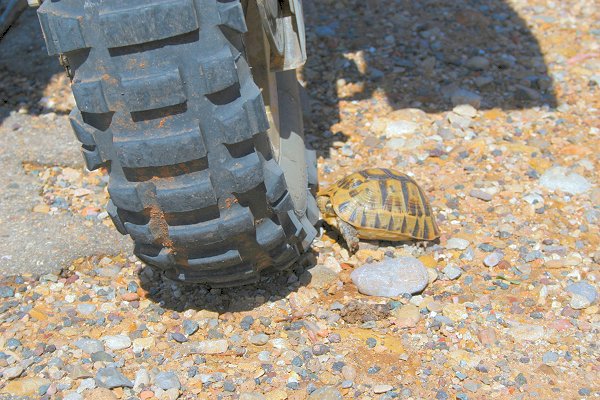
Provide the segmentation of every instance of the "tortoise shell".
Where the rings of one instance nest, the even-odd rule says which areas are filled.
[[[427,198],[423,191],[411,177],[396,171],[380,168],[371,168],[354,173],[338,181],[332,187],[319,194],[329,197],[333,211],[338,217],[356,228],[360,238],[364,239],[397,241],[414,239],[421,240],[434,240],[439,237],[440,233]]]

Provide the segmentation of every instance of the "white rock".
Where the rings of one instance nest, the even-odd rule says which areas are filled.
[[[530,324],[524,324],[514,323],[514,325],[510,327],[508,331],[509,335],[513,337],[517,341],[525,340],[530,341],[535,341],[540,339],[544,337],[545,333],[545,329],[543,326]]]
[[[456,279],[460,277],[463,271],[458,267],[454,265],[449,264],[443,269],[443,273],[447,276],[446,277],[452,280]]]
[[[266,400],[267,398],[263,395],[259,393],[258,393],[242,392],[244,393],[240,393],[239,400]]]
[[[80,314],[87,315],[94,313],[96,310],[96,306],[92,304],[86,303],[82,303],[77,305],[77,310]]]
[[[23,367],[19,365],[16,366],[8,368],[3,371],[3,377],[8,380],[16,378],[20,376],[24,371]]]
[[[74,342],[74,345],[86,353],[91,354],[105,350],[104,345],[98,340],[86,338],[82,338]]]
[[[584,193],[590,189],[592,185],[586,178],[576,173],[568,173],[568,168],[557,166],[549,169],[543,173],[539,181],[539,184],[550,190],[560,190],[567,193],[576,194]]]
[[[386,384],[381,384],[373,387],[373,391],[376,395],[377,394],[385,393],[393,389],[393,386]]]
[[[81,380],[79,385],[76,391],[79,393],[82,393],[87,390],[91,390],[95,388],[96,386],[95,379],[93,378],[87,378]]]
[[[570,307],[577,310],[581,309],[585,309],[591,305],[591,303],[588,298],[582,295],[576,294],[572,294],[572,297],[570,303]]]
[[[201,354],[221,354],[226,352],[228,348],[228,341],[224,339],[220,339],[218,340],[207,340],[199,342],[194,346],[194,352]]]
[[[452,238],[447,241],[445,248],[450,250],[452,249],[465,250],[469,245],[469,241],[461,238]]]
[[[134,383],[134,389],[137,389],[150,384],[150,377],[148,372],[146,369],[142,368],[136,372]]]
[[[396,138],[414,134],[420,126],[412,121],[399,120],[390,122],[387,126],[385,133],[387,138]]]
[[[122,350],[128,348],[132,345],[131,339],[125,335],[115,335],[111,336],[106,336],[102,338],[106,346],[112,350]]]
[[[408,304],[404,306],[398,307],[392,311],[392,315],[395,319],[395,323],[397,327],[404,328],[408,328],[416,326],[420,320],[421,316],[420,311],[418,307],[412,304]]]
[[[309,286],[318,289],[325,289],[331,286],[338,278],[338,274],[333,270],[325,265],[319,264],[303,273],[306,274],[306,279],[310,281]]]
[[[493,267],[497,265],[503,258],[503,254],[499,252],[495,251],[490,254],[484,258],[483,262],[485,266],[489,267]]]
[[[354,270],[351,275],[352,280],[360,292],[367,295],[389,297],[398,297],[405,293],[415,294],[422,291],[427,285],[429,280],[429,276],[427,270],[419,260],[413,257],[400,257],[396,258],[387,258],[380,262],[366,264]]]
[[[472,122],[471,118],[462,116],[453,112],[449,112],[451,113],[448,113],[448,120],[452,125],[461,129],[465,129],[469,128]]]
[[[477,110],[472,106],[468,104],[463,104],[455,107],[452,110],[454,113],[464,117],[474,118],[477,114]]]
[[[286,339],[282,338],[276,338],[271,340],[271,343],[274,348],[282,350],[284,349],[288,349],[289,347],[289,343]]]
[[[406,140],[403,138],[393,138],[387,142],[386,147],[387,147],[393,150],[400,150],[406,148]]]
[[[343,270],[342,269],[338,260],[334,257],[327,257],[324,263],[324,265],[332,270],[337,273],[341,272]]]
[[[141,353],[143,350],[148,349],[154,347],[155,343],[154,337],[149,337],[137,338],[133,340],[133,352],[136,353]]]

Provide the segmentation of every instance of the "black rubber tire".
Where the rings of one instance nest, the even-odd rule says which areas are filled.
[[[207,283],[215,287],[240,285],[257,281],[262,272],[287,268],[305,252],[316,235],[313,225],[318,217],[315,200],[308,190],[307,210],[295,210],[282,169],[273,157],[266,132],[269,127],[260,90],[252,79],[239,36],[247,30],[240,1],[194,0],[107,0],[103,1],[61,0],[44,2],[38,11],[49,54],[59,55],[70,76],[77,107],[70,116],[74,131],[80,141],[88,170],[106,166],[110,172],[108,213],[119,231],[132,237],[135,242],[135,253],[141,260],[164,271],[171,280]],[[308,174],[311,187],[315,184],[315,168],[312,162]]]

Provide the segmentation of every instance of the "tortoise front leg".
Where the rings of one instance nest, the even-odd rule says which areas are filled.
[[[353,226],[338,218],[337,221],[339,230],[347,244],[349,249],[351,253],[355,253],[359,247],[359,243],[358,232]]]

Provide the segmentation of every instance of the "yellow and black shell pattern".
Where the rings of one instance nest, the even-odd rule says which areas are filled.
[[[363,239],[397,241],[414,239],[419,240],[435,240],[441,235],[428,200],[423,191],[412,178],[402,173],[388,169],[378,168],[371,168],[354,173],[342,179],[322,194],[330,197],[331,204],[337,216],[357,229],[359,237]]]

